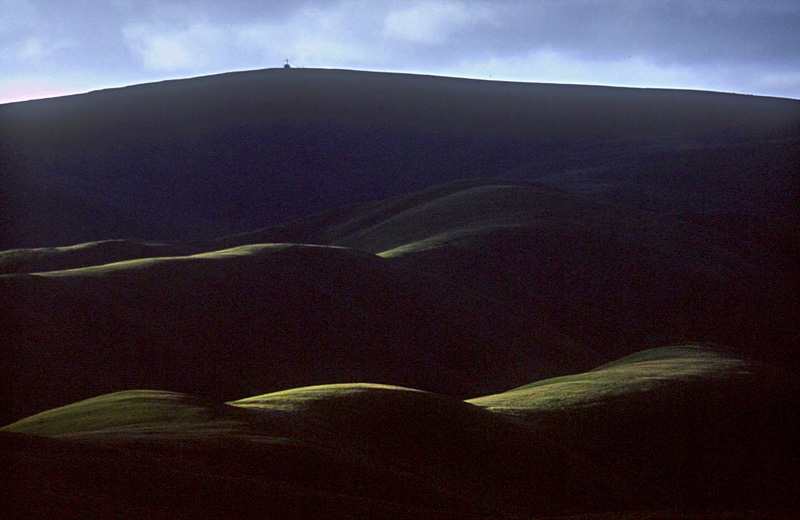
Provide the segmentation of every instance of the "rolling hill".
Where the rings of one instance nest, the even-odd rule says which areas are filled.
[[[742,354],[796,369],[794,298],[789,261],[767,250],[753,249],[749,242],[687,220],[624,206],[530,182],[477,179],[455,182],[387,200],[347,207],[278,226],[202,243],[147,243],[104,241],[77,246],[0,252],[0,287],[5,297],[3,347],[10,362],[3,371],[3,391],[14,398],[6,411],[8,420],[94,395],[129,388],[161,388],[226,400],[246,393],[317,384],[364,380],[411,386],[463,398],[495,392],[535,378],[563,375],[644,348],[691,341],[725,344]]]
[[[798,453],[798,381],[796,375],[762,364],[744,361],[724,352],[693,346],[656,349],[640,352],[585,373],[536,382],[501,394],[474,399],[470,402],[506,416],[519,418],[531,424],[545,437],[558,438],[563,448],[575,451],[603,464],[610,471],[626,473],[626,478],[639,483],[656,497],[680,497],[676,506],[695,509],[699,506],[735,510],[747,509],[750,504],[776,504],[787,497],[797,497]]]
[[[540,317],[397,266],[374,255],[342,247],[263,243],[183,257],[147,258],[61,271],[0,276],[5,301],[3,390],[12,397],[4,412],[17,416],[114,390],[145,387],[184,391],[224,400],[244,394],[310,384],[368,380],[414,386],[464,397],[522,382],[533,375],[555,375],[562,366],[591,366],[601,356],[578,346],[549,327]]]
[[[241,72],[0,106],[0,427],[3,502],[15,518],[134,518],[596,518],[795,518],[800,507],[798,314],[800,101],[704,92],[512,83],[334,70],[293,69]]]
[[[565,333],[611,358],[629,352],[626,344],[653,347],[671,343],[699,340],[741,347],[752,345],[771,360],[794,366],[796,345],[794,257],[741,236],[690,220],[522,181],[478,180],[451,183],[387,201],[236,237],[222,243],[281,240],[341,245],[375,253],[393,263],[435,275],[441,279],[546,318]]]
[[[211,511],[228,518],[285,517],[464,518],[524,518],[591,511],[707,511],[697,518],[714,518],[713,512],[753,509],[778,513],[796,505],[798,416],[787,412],[798,405],[797,381],[769,366],[742,361],[716,350],[687,346],[646,351],[586,373],[546,380],[507,392],[464,402],[430,393],[386,385],[348,384],[298,388],[220,404],[183,394],[145,390],[120,392],[45,411],[2,428],[2,446],[15,492],[11,510],[27,518],[58,510],[64,519],[90,511],[92,518],[112,518],[124,512],[149,515],[170,512],[186,518],[199,518]]]

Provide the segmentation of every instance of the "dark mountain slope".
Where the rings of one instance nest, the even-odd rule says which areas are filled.
[[[700,214],[737,211],[749,216],[769,214],[796,217],[792,207],[798,194],[798,169],[800,165],[800,135],[788,139],[762,140],[704,145],[687,145],[651,151],[629,160],[613,146],[590,147],[552,165],[533,164],[527,168],[527,175],[557,187],[567,188],[578,193],[603,195],[606,200],[621,203],[631,203],[664,213],[679,214]],[[800,118],[794,126],[800,132]],[[518,170],[514,175],[522,175],[524,171]]]
[[[2,386],[9,403],[4,412],[11,418],[94,395],[129,388],[154,387],[194,393],[219,399],[308,384],[367,380],[396,383],[466,397],[518,384],[535,376],[562,374],[564,367],[589,367],[602,357],[551,329],[540,317],[392,264],[371,254],[340,248],[280,244],[247,246],[186,257],[151,258],[65,271],[0,276],[0,291],[4,294]]]
[[[408,75],[310,69],[306,70],[264,70],[144,85],[80,95],[0,106],[0,148],[6,227],[0,247],[41,247],[109,239],[206,239],[284,221],[353,202],[373,200],[459,178],[499,174],[528,179],[568,170],[591,150],[605,154],[613,167],[629,168],[656,152],[670,153],[677,149],[799,138],[800,103],[788,100],[699,92],[492,82]],[[737,176],[737,163],[713,168]],[[768,178],[779,165],[769,164],[764,173]]]

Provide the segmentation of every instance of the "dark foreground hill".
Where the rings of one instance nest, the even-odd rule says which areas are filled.
[[[527,180],[540,179],[574,192],[591,193],[672,213],[699,215],[745,229],[754,222],[785,226],[797,198],[797,152],[800,142],[800,101],[704,92],[494,82],[409,75],[330,70],[272,69],[158,83],[0,106],[0,161],[4,227],[0,248],[59,246],[106,239],[199,240],[241,232],[360,201],[376,200],[461,178],[495,176]],[[767,240],[785,235],[771,231]]]
[[[750,511],[748,518],[790,518],[797,506],[798,488],[798,389],[795,378],[769,366],[742,361],[718,351],[696,347],[677,347],[646,351],[587,373],[543,381],[504,393],[464,402],[430,393],[383,385],[347,384],[294,389],[221,404],[183,394],[144,390],[113,393],[41,413],[2,428],[0,445],[5,459],[3,484],[9,498],[7,511],[17,518],[138,518],[145,517],[221,518],[532,518],[544,515],[623,511],[602,518],[641,518],[645,511],[672,510],[654,518],[739,518],[730,512]]]
[[[797,376],[767,365],[738,360],[723,352],[689,346],[656,349],[640,352],[586,373],[536,382],[508,392],[468,401],[506,416],[519,418],[534,426],[541,436],[559,440],[560,446],[602,462],[608,470],[625,474],[625,480],[635,481],[655,497],[671,502],[679,508],[689,504],[704,504],[710,508],[744,509],[755,503],[768,504],[789,496],[797,497],[800,460],[797,432],[800,425]]]

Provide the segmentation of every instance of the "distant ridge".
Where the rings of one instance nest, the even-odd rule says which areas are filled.
[[[317,67],[289,67],[293,71],[302,71],[354,73],[367,75],[371,74],[400,76],[486,83],[501,85],[537,85],[551,87],[606,89],[641,91],[688,93],[703,93],[713,95],[725,95],[797,101],[799,99],[776,96],[729,91],[686,88],[656,87],[644,87],[579,83],[555,83],[535,81],[509,80],[441,75],[432,73],[387,71],[360,69],[348,69]],[[249,69],[214,73],[205,75],[169,78],[150,82],[136,83],[100,88],[78,93],[34,99],[9,102],[0,105],[55,100],[60,98],[117,92],[121,90],[160,85],[167,85],[180,82],[248,75],[256,73],[283,71],[288,74],[286,67],[269,67],[258,69]]]
[[[729,179],[749,173],[758,164],[764,184],[784,176],[799,138],[800,101],[704,92],[497,82],[415,75],[316,69],[268,69],[133,86],[79,95],[0,106],[0,147],[2,157],[5,228],[0,248],[59,246],[106,239],[170,240],[207,239],[281,222],[350,203],[380,199],[460,178],[498,176],[531,180],[559,174],[584,173],[575,189],[584,189],[620,169],[641,188],[642,176],[661,163],[681,161],[701,173],[722,168]],[[762,143],[757,160],[734,161],[702,153],[706,147],[735,146]],[[725,181],[710,195],[711,208],[721,207],[717,195],[727,190]],[[686,192],[692,211],[701,207],[694,188]],[[763,193],[763,185],[745,185],[748,193]],[[559,185],[571,190],[572,184],[559,177]],[[698,157],[687,156],[686,150],[697,150]]]

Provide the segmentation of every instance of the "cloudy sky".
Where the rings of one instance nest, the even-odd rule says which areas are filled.
[[[296,0],[292,1],[206,0],[0,0],[0,102],[46,97],[138,83],[232,71],[281,66],[286,57],[294,66],[410,72],[484,79],[700,89],[800,98],[800,0]]]

